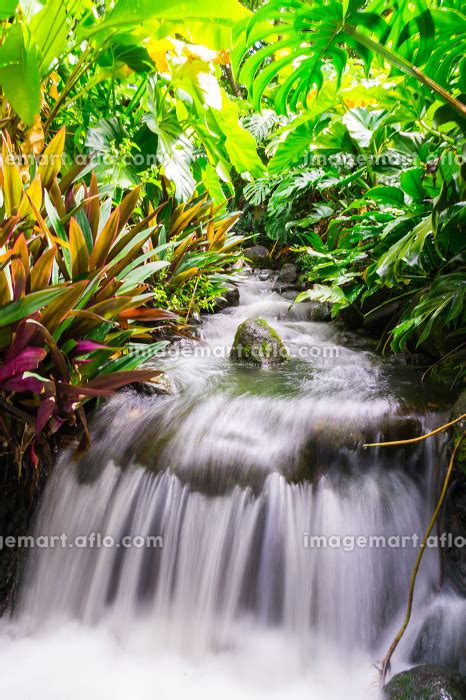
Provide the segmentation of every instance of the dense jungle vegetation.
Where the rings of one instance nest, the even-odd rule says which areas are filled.
[[[172,338],[189,334],[192,314],[213,309],[235,269],[255,239],[272,249],[274,264],[295,258],[301,269],[299,300],[308,299],[331,303],[333,316],[376,332],[381,352],[428,352],[431,364],[446,357],[453,369],[451,381],[460,383],[464,348],[465,240],[466,15],[461,0],[368,0],[276,0],[240,3],[236,0],[115,0],[111,2],[92,0],[0,0],[0,126],[2,130],[2,165],[0,179],[0,431],[3,454],[20,470],[32,472],[40,460],[50,461],[55,436],[80,428],[82,450],[89,440],[84,406],[131,382],[152,377],[157,371],[145,365]]]

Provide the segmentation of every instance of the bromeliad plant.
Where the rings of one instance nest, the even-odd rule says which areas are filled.
[[[64,136],[62,131],[51,142],[28,187],[23,186],[19,169],[12,156],[8,135],[3,136],[1,183],[3,199],[1,204],[0,255],[0,388],[2,453],[13,456],[20,471],[25,453],[34,465],[48,449],[48,437],[79,419],[84,427],[83,447],[89,439],[82,405],[90,399],[108,396],[114,390],[127,384],[151,378],[157,371],[137,368],[160,350],[165,343],[154,342],[161,321],[176,319],[175,313],[152,307],[154,294],[148,279],[170,264],[158,256],[164,249],[146,245],[156,228],[153,214],[130,226],[139,195],[138,188],[126,195],[118,207],[112,209],[111,201],[102,201],[94,176],[89,185],[73,184],[71,175],[58,180]]]

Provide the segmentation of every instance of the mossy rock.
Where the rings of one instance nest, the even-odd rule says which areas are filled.
[[[272,261],[270,253],[268,249],[264,246],[259,245],[255,245],[245,250],[243,250],[245,259],[249,261],[253,269],[270,269],[272,266]]]
[[[288,359],[288,354],[282,340],[275,330],[264,319],[258,318],[246,320],[240,324],[236,332],[230,356],[232,360],[260,366],[267,366],[280,364],[284,362]]]
[[[393,677],[384,689],[384,700],[464,700],[466,696],[466,676],[456,671],[439,666],[431,665],[422,665],[401,673]]]

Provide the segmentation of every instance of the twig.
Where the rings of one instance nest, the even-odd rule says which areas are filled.
[[[381,684],[384,684],[387,673],[390,668],[390,660],[408,625],[410,620],[412,609],[414,590],[418,571],[426,546],[427,541],[437,520],[440,511],[443,505],[457,454],[466,435],[464,430],[453,450],[444,481],[440,497],[422,542],[420,548],[411,577],[406,614],[403,623],[393,641],[387,653],[378,668],[380,675]],[[385,443],[383,444],[398,444],[397,443]],[[421,439],[428,436],[423,436]]]
[[[372,443],[363,444],[363,448],[373,447],[396,446],[416,443],[433,436],[447,429],[453,425],[457,423],[466,418],[466,414],[464,414],[459,417],[443,425],[428,433],[418,437],[404,440],[392,441],[388,442]]]

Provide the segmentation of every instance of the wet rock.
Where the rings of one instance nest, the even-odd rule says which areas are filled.
[[[254,269],[268,269],[272,267],[272,262],[271,258],[270,253],[266,247],[260,245],[256,245],[244,250],[244,255]]]
[[[298,293],[295,289],[290,289],[282,292],[282,296],[287,300],[291,302],[294,302]]]
[[[434,664],[454,669],[466,670],[464,631],[466,624],[466,612],[463,601],[460,597],[454,597],[449,594],[443,597],[439,596],[433,608],[424,621],[418,634],[411,653],[410,662],[417,665],[422,664]]]
[[[297,282],[299,271],[297,265],[290,263],[285,263],[281,269],[278,274],[277,281],[280,283],[293,285]]]
[[[233,284],[227,284],[225,290],[219,298],[215,300],[214,312],[222,311],[224,309],[231,306],[238,306],[240,302],[240,294],[238,288]]]
[[[309,320],[316,322],[329,322],[331,319],[331,312],[332,304],[325,302],[309,302]]]
[[[356,330],[362,328],[363,322],[363,316],[359,309],[353,304],[349,306],[339,310],[338,315],[338,319],[341,320],[344,325],[351,330]]]
[[[259,272],[257,276],[260,281],[268,281],[271,277],[273,274],[273,270],[269,269],[264,269]]]
[[[466,696],[466,676],[456,671],[433,665],[422,665],[401,673],[393,677],[384,689],[384,699],[389,700],[463,700]]]
[[[462,392],[454,405],[449,419],[452,421],[466,414],[466,389],[462,391]],[[459,472],[466,477],[466,441],[463,442],[457,454],[455,466],[456,471]],[[460,438],[462,434],[466,429],[466,417],[452,427],[451,434],[452,440],[452,444],[455,444]]]
[[[364,329],[368,330],[368,331],[377,335],[381,335],[394,316],[396,315],[400,307],[400,303],[396,301],[390,304],[387,304],[378,309],[374,309],[368,316],[364,318],[362,324]]]
[[[248,319],[239,325],[234,340],[230,356],[232,360],[263,366],[274,365],[282,363],[288,359],[288,355],[282,340],[273,328],[264,319],[258,318],[253,319]]]
[[[202,324],[202,318],[199,312],[196,311],[191,314],[189,321],[190,325],[193,325],[198,326]]]
[[[171,378],[166,373],[162,373],[149,380],[144,382],[138,382],[131,385],[134,390],[141,394],[146,396],[163,395],[171,395],[176,393],[175,387]]]
[[[464,369],[466,365],[466,348],[462,348],[448,357],[443,358],[438,364],[434,366],[430,372],[430,378],[449,389],[452,385],[461,386],[461,378],[464,383],[465,376]],[[463,408],[466,408],[466,395],[463,401]],[[431,358],[429,364],[433,364]]]

